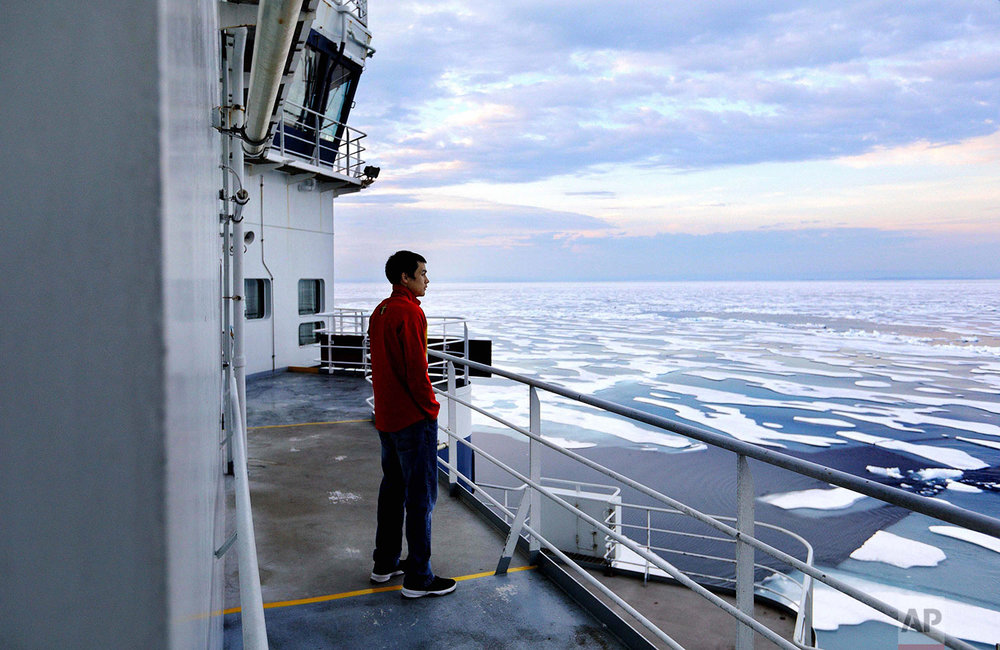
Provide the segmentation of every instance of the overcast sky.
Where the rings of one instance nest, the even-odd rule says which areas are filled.
[[[386,255],[401,247],[425,254],[432,280],[825,279],[936,277],[1000,277],[1000,8],[998,0],[782,1],[583,0],[428,2],[371,0],[369,24],[377,52],[362,76],[350,124],[368,133],[366,158],[383,169],[377,182],[362,193],[339,198],[335,206],[337,279],[378,280]]]

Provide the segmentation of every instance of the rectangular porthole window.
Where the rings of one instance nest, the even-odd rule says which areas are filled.
[[[299,344],[301,346],[318,343],[318,339],[317,330],[323,327],[324,323],[321,321],[316,321],[312,322],[301,323],[298,330]]]
[[[244,279],[244,288],[245,318],[249,320],[256,319],[261,319],[269,317],[271,312],[271,281],[268,279]]]
[[[298,305],[299,315],[307,315],[319,313],[323,310],[324,280],[320,279],[300,279],[298,282]]]

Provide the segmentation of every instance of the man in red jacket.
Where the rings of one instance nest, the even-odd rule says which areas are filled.
[[[443,595],[456,590],[456,580],[435,576],[430,566],[431,544],[431,515],[437,496],[437,419],[440,407],[434,395],[427,369],[427,322],[418,298],[425,294],[428,283],[425,258],[411,251],[397,251],[386,261],[385,274],[393,286],[391,296],[380,303],[370,317],[368,330],[374,393],[375,425],[380,437],[383,476],[379,492],[373,571],[370,578],[373,583],[382,583],[405,573],[401,595],[406,598]],[[408,558],[400,562],[404,510]]]

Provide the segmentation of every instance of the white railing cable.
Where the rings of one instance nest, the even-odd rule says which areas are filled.
[[[941,520],[1000,537],[1000,520],[946,504],[920,497],[836,470],[765,449],[696,427],[679,423],[634,409],[569,390],[559,386],[435,351],[429,351],[433,356],[498,375],[621,415],[796,472],[835,484]],[[788,554],[623,475],[600,465],[576,453],[545,440],[541,436],[491,414],[454,395],[447,395],[452,399],[497,421],[531,439],[627,485],[715,528],[752,548],[763,551],[864,604],[952,648],[974,650],[972,646],[919,620],[911,613],[906,613],[804,563]],[[578,516],[617,540],[621,536],[580,511]],[[743,623],[755,629],[756,622],[742,614],[729,612]],[[641,556],[651,559],[649,552],[639,552]],[[678,579],[682,584],[695,583]],[[634,551],[630,542],[624,544]],[[541,488],[531,486],[544,494]],[[550,497],[558,503],[561,499]]]

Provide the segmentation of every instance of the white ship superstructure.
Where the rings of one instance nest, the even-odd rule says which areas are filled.
[[[272,633],[290,648],[300,643],[306,604],[369,596],[401,602],[390,587],[365,590],[373,513],[379,462],[375,430],[363,416],[328,422],[275,422],[257,437],[256,475],[299,479],[294,488],[258,484],[271,509],[250,506],[245,377],[259,372],[275,383],[292,374],[270,370],[319,364],[319,331],[333,307],[333,200],[371,185],[380,171],[365,159],[365,136],[348,126],[355,89],[372,49],[365,0],[146,1],[53,2],[4,6],[4,38],[0,43],[0,134],[2,378],[0,405],[0,648],[220,648],[224,641],[225,589],[224,564],[234,550],[239,559],[239,619],[228,628],[248,648],[266,648]],[[434,533],[458,564],[470,567],[462,588],[494,601],[450,597],[438,610],[422,601],[395,617],[409,628],[375,644],[374,634],[392,632],[359,615],[338,619],[330,607],[308,631],[322,646],[346,637],[337,620],[363,645],[433,644],[547,647],[681,647],[661,619],[646,618],[643,582],[669,577],[698,596],[689,610],[664,599],[695,647],[704,636],[706,606],[725,612],[725,635],[745,650],[760,636],[787,650],[814,647],[812,586],[818,581],[954,649],[970,650],[962,629],[934,630],[931,621],[816,569],[808,542],[803,560],[761,541],[755,516],[754,467],[764,463],[976,532],[993,544],[1000,535],[1000,520],[707,430],[471,360],[469,335],[443,334],[430,355],[442,387],[442,437],[452,462],[439,465],[451,499],[441,512],[479,513],[504,535],[455,526]],[[553,400],[568,400],[729,453],[723,478],[736,492],[737,512],[707,515],[545,437]],[[650,522],[658,515],[683,515],[703,524],[726,551],[714,554],[734,606],[663,558],[678,546],[655,547],[657,536],[688,533]],[[299,602],[271,603],[275,626],[266,630],[259,574],[280,584],[279,565],[258,565],[252,512],[274,515],[261,539],[318,569],[291,568],[290,590],[340,585],[341,593],[297,593]],[[775,632],[755,618],[755,594],[778,574],[757,562],[767,555],[800,573],[785,597],[795,630]],[[518,424],[472,405],[470,376],[502,377],[527,403]],[[468,437],[469,408],[475,408],[518,436],[520,457],[507,463]],[[633,572],[636,608],[588,571]],[[573,462],[603,483],[554,482],[549,470]],[[507,473],[504,485],[476,481],[476,461]],[[316,374],[308,402],[318,402],[339,377]],[[362,340],[356,356],[364,366],[363,331],[331,331]],[[547,637],[553,620],[576,637]],[[644,527],[622,514],[638,508],[646,515]],[[382,601],[355,601],[356,608],[371,614]],[[619,484],[643,502],[627,503]],[[504,582],[516,568],[522,579]]]
[[[375,180],[379,170],[366,162],[366,134],[347,126],[355,93],[367,59],[373,54],[367,23],[367,2],[362,1],[306,0],[300,13],[290,52],[281,71],[281,83],[267,130],[265,147],[254,156],[245,155],[245,173],[242,183],[251,200],[243,214],[247,374],[315,365],[319,355],[315,330],[323,326],[323,319],[315,315],[332,306],[334,270],[334,197],[359,191]],[[257,5],[221,4],[221,25],[235,28],[256,20]],[[234,51],[235,37],[227,34],[224,55],[230,68],[238,56],[243,62],[244,86],[248,89],[253,65],[254,40],[248,36],[243,57]],[[228,100],[239,107],[248,99],[233,97],[233,88],[228,88]]]

